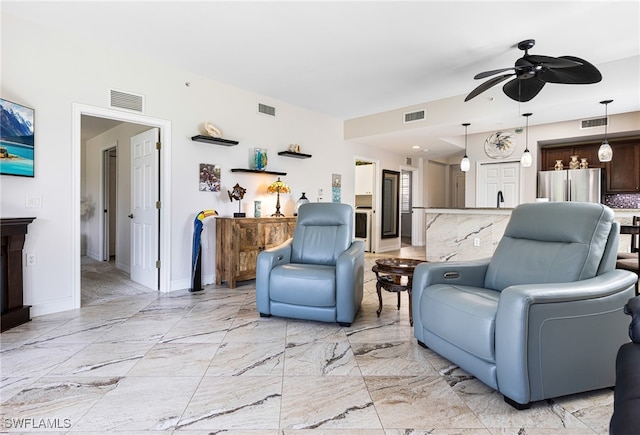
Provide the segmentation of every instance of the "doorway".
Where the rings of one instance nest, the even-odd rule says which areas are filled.
[[[451,194],[450,203],[452,208],[456,208],[461,209],[466,207],[465,191],[466,187],[466,172],[461,171],[459,163],[456,165],[450,165],[450,171],[451,175],[450,184],[451,188],[450,189]]]
[[[103,224],[103,252],[102,261],[115,261],[116,251],[116,228],[117,206],[117,145],[103,151],[103,196],[102,203],[106,206],[103,210],[104,215]]]
[[[413,210],[412,203],[413,205],[412,180],[413,172],[408,170],[402,169],[401,171],[400,186],[400,207],[401,219],[400,224],[401,228],[400,232],[401,236],[401,246],[412,245],[412,216]]]
[[[354,211],[355,215],[354,219],[360,222],[358,234],[353,233],[355,237],[364,241],[368,251],[375,253],[379,248],[379,242],[380,238],[377,229],[379,226],[379,222],[376,211],[378,206],[378,193],[377,193],[379,161],[363,157],[356,156],[354,160]],[[364,221],[365,227],[361,226]]]
[[[75,309],[81,307],[81,248],[80,201],[82,189],[83,172],[82,157],[82,115],[114,120],[126,123],[140,124],[151,128],[156,127],[159,132],[161,147],[159,151],[160,156],[171,154],[171,122],[138,114],[74,103],[72,121],[72,159],[74,168],[72,172],[74,190],[72,194],[75,200],[72,212],[73,239],[71,245],[72,255],[75,260],[72,266],[72,280]],[[171,197],[169,188],[171,184],[171,170],[169,158],[160,158],[159,168],[163,175],[158,179],[159,189],[159,203],[163,206],[159,209],[160,221],[157,234],[158,242],[158,273],[159,277],[157,289],[162,292],[170,291],[170,229],[167,217],[171,206]],[[102,198],[100,198],[100,208],[96,207],[100,212],[100,220],[104,219]],[[99,255],[104,255],[105,249],[99,250]],[[100,231],[100,239],[104,240],[104,234]],[[102,197],[99,192],[95,197]]]
[[[82,234],[87,243],[87,254],[89,258],[83,259],[81,281],[82,302],[104,299],[96,290],[100,290],[100,286],[96,285],[96,278],[108,276],[96,272],[101,269],[87,260],[105,262],[124,280],[139,284],[150,291],[158,291],[158,245],[159,211],[156,206],[159,199],[158,129],[144,124],[112,121],[94,117],[82,116],[82,131],[84,136],[82,165],[85,175],[82,182],[82,188],[86,197],[90,198],[96,209],[95,216],[83,220]],[[109,293],[105,287],[104,294]],[[94,271],[90,275],[88,269]]]

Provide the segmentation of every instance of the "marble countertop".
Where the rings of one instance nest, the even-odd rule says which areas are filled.
[[[439,208],[421,208],[427,213],[461,214],[492,215],[499,215],[510,214],[513,209],[511,208]],[[640,209],[629,209],[613,208],[615,215],[621,217],[630,217],[636,215],[640,215]]]
[[[448,208],[424,208],[425,213],[450,214],[465,214],[488,215],[486,214],[495,215],[508,215],[512,213],[512,208]]]

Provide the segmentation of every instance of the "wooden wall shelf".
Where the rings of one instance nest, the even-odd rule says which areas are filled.
[[[250,169],[239,168],[238,168],[231,169],[231,172],[241,172],[250,173],[267,174],[285,176],[288,174],[285,172],[281,172],[264,170]]]
[[[295,158],[301,159],[305,159],[313,157],[311,156],[313,155],[301,153],[288,151],[280,151],[282,152],[278,152],[278,155]]]
[[[194,141],[219,145],[230,146],[234,146],[239,144],[240,142],[227,139],[213,137],[209,136],[201,135],[197,135],[190,138]]]

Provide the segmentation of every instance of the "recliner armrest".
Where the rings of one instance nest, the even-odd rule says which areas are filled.
[[[532,284],[511,286],[504,289],[500,299],[501,303],[505,303],[509,300],[519,300],[518,304],[552,303],[593,299],[611,295],[632,287],[637,279],[633,273],[616,269],[586,280],[563,283]],[[510,299],[503,299],[506,295]]]
[[[336,262],[336,277],[337,283],[342,283],[351,279],[353,276],[359,262],[364,262],[364,242],[359,240],[352,242],[351,246],[345,251],[340,254]],[[351,288],[351,284],[345,287]],[[337,290],[340,291],[339,285]]]
[[[351,246],[345,251],[340,254],[336,263],[336,296],[337,318],[337,322],[347,324],[351,323],[360,305],[362,298],[362,290],[364,271],[364,241],[357,240],[352,242]]]
[[[347,261],[351,262],[352,261],[359,256],[364,256],[364,242],[360,240],[354,240],[351,244],[349,248],[340,254],[336,263],[340,263],[342,261]]]
[[[424,342],[423,329],[424,329],[419,311],[420,303],[424,289],[435,284],[443,284],[460,285],[478,287],[482,288],[484,285],[484,279],[491,259],[487,258],[473,261],[436,263],[422,263],[417,265],[414,271],[411,291],[413,303],[412,309],[413,311],[412,315],[414,324],[414,333],[419,342]]]
[[[262,258],[262,261],[269,261],[270,269],[276,266],[276,265],[290,263],[291,261],[291,247],[293,239],[289,237],[286,241],[279,245],[265,250],[259,253],[258,259]]]
[[[436,284],[450,284],[480,287],[484,287],[484,281],[490,258],[472,261],[458,262],[430,263],[422,263],[416,266],[413,277],[413,292],[420,291],[426,287]]]
[[[291,247],[293,239],[289,238],[287,241],[275,247],[264,250],[258,254],[256,266],[256,297],[257,307],[259,312],[266,315],[270,314],[269,293],[269,281],[271,270],[277,265],[290,263],[291,259]]]
[[[624,317],[621,309],[623,300],[627,300],[634,292],[635,275],[629,271],[613,270],[596,277],[579,281],[563,283],[517,285],[508,287],[501,292],[496,318],[496,333],[495,337],[496,365],[501,368],[498,372],[498,384],[501,392],[516,402],[523,404],[540,399],[545,388],[551,388],[547,383],[552,378],[548,372],[546,380],[537,375],[529,355],[531,351],[536,363],[542,359],[541,355],[557,355],[558,360],[570,365],[585,366],[581,355],[572,347],[593,340],[593,331],[599,331],[600,337],[618,346],[615,339],[621,335],[617,332],[619,320]],[[545,337],[565,337],[568,333],[571,337],[561,344],[545,341]],[[558,354],[560,348],[565,351]]]

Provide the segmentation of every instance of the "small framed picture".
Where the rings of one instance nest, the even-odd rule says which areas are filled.
[[[199,167],[199,191],[216,192],[220,192],[220,180],[221,168],[216,168],[214,164],[209,164],[201,163]]]

